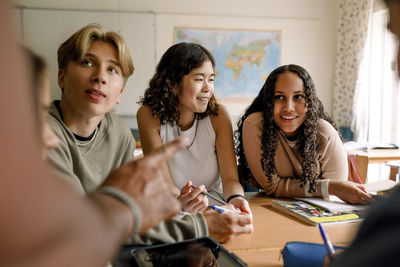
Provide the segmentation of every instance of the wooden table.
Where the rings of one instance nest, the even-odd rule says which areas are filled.
[[[355,154],[359,173],[362,178],[366,181],[368,169],[368,164],[379,163],[385,163],[388,161],[396,160],[400,160],[400,149],[372,149],[367,151],[361,150],[349,150],[347,154]]]
[[[295,241],[302,241],[319,243],[323,243],[322,239],[317,226],[311,226],[299,220],[275,210],[270,207],[273,200],[260,193],[254,194],[248,196],[253,213],[254,231],[252,234],[239,235],[223,245],[230,251],[236,254],[250,266],[283,266],[283,262],[280,253],[286,242]],[[353,222],[351,223],[325,224],[324,227],[328,234],[334,245],[341,246],[348,246],[355,235],[360,222]]]

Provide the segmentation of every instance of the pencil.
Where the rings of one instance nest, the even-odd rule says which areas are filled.
[[[212,195],[207,192],[203,191],[201,191],[201,193],[213,199],[221,204],[226,205],[227,205],[229,204],[224,201]],[[196,187],[192,185],[193,186],[191,186],[194,190]]]

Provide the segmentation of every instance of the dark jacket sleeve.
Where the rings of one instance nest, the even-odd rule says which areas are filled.
[[[201,237],[208,236],[208,229],[206,221],[202,213],[190,214],[192,213],[185,213],[174,217],[169,220],[161,222],[160,224],[153,228],[149,230],[142,236],[136,235],[129,238],[126,243],[128,245],[152,245],[166,243],[171,243],[185,240],[195,238]]]
[[[361,226],[355,239],[348,249],[345,250],[331,266],[338,266],[342,267],[351,266],[399,266],[400,230],[400,187],[398,186],[389,197],[376,204],[370,211]]]

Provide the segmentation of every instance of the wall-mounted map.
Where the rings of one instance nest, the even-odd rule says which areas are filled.
[[[176,27],[174,31],[174,37],[175,43],[184,42],[192,42],[197,43],[207,48],[214,56],[216,62],[215,73],[216,71],[215,90],[216,97],[235,102],[247,101],[257,96],[269,73],[280,65],[281,49],[281,31],[275,31],[228,30],[210,29],[203,29]]]

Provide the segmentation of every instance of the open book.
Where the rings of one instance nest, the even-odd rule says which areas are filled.
[[[311,225],[316,225],[319,223],[326,223],[349,222],[353,222],[362,219],[362,215],[356,211],[336,211],[332,212],[306,202],[299,200],[284,201],[278,200],[273,200],[272,207],[294,217],[295,217]]]
[[[338,211],[362,211],[368,208],[370,205],[366,204],[362,205],[363,204],[349,204],[335,196],[331,195],[330,194],[329,199],[314,197],[295,198],[296,200],[300,200],[314,205],[322,208],[326,210],[331,212]],[[387,191],[393,188],[397,183],[391,180],[380,180],[382,181],[371,182],[373,183],[364,184],[368,193],[372,194]]]
[[[312,198],[295,198],[296,200],[300,200],[309,203],[313,205],[324,209],[331,212],[340,211],[361,211],[366,209],[370,206],[368,205],[354,204],[349,204],[343,201],[337,197],[332,195],[327,199],[314,197]]]

